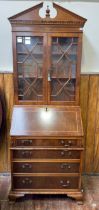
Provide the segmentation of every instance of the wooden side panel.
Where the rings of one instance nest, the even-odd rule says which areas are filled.
[[[99,133],[99,78],[98,80],[98,86],[97,99],[97,109],[96,122],[96,133]]]
[[[84,130],[84,134],[86,135],[87,121],[87,115],[88,103],[89,89],[89,75],[83,75],[81,76],[80,87],[80,103],[82,115],[82,118]]]
[[[88,101],[89,97],[88,99],[89,93],[89,75],[83,75],[81,76],[80,87],[80,101],[81,111],[83,124],[84,134],[83,143],[85,149],[86,146],[86,138],[87,122],[87,117],[88,105]],[[83,162],[82,160],[83,164],[83,171],[85,171],[85,151],[84,149],[83,156]]]
[[[6,110],[6,120],[7,134],[6,132],[7,138],[7,149],[6,154],[7,152],[7,157],[8,161],[6,162],[8,162],[7,166],[7,170],[11,169],[10,168],[10,160],[9,149],[10,137],[9,133],[10,131],[11,119],[13,104],[14,99],[14,95],[13,80],[13,75],[11,74],[4,74],[4,88],[5,86],[4,90],[5,94]]]
[[[93,169],[93,173],[99,173],[99,131],[97,134],[96,132],[95,138],[94,151],[94,156]]]
[[[94,155],[93,170],[94,173],[99,173],[99,77],[98,80],[98,87],[97,100],[97,104],[96,117],[96,121],[95,132],[95,136],[94,151]]]
[[[85,169],[86,173],[92,173],[93,171],[93,164],[94,152],[95,136],[95,129],[97,109],[97,102],[98,86],[98,76],[90,76],[89,93],[89,98],[88,105],[87,116],[88,114],[87,119],[88,119],[87,122],[86,140],[86,148],[85,165]]]
[[[8,148],[10,136],[9,137],[9,132],[11,119],[11,115],[13,104],[13,95],[14,97],[13,88],[13,74],[9,74],[7,73],[3,74],[3,73],[1,74],[0,75],[0,93],[2,100],[3,108],[4,112],[3,123],[1,131],[1,135],[0,148],[0,172],[4,172],[8,171],[9,167],[9,155]]]
[[[7,161],[7,153],[6,155],[7,147],[7,141],[6,132],[7,134],[6,122],[5,103],[4,88],[4,75],[2,74],[0,74],[0,95],[2,103],[3,109],[3,117],[4,115],[3,120],[3,122],[2,127],[0,131],[0,172],[8,170],[7,169],[7,163],[6,165]]]
[[[7,120],[10,120],[11,119],[13,104],[13,98],[14,94],[13,81],[13,75],[11,74],[4,74],[4,88],[5,86],[4,90],[5,94],[6,106],[6,112],[7,112],[6,116]]]

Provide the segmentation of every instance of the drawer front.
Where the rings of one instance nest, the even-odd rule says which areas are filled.
[[[12,146],[21,146],[19,147],[24,146],[24,147],[27,146],[25,147],[29,146],[33,146],[38,147],[40,146],[45,147],[49,147],[47,146],[51,147],[55,146],[62,147],[66,147],[64,148],[71,147],[77,147],[77,146],[79,147],[81,143],[81,141],[76,139],[75,140],[71,139],[23,139],[19,140],[21,139],[17,139],[13,141],[12,139]]]
[[[81,151],[71,150],[46,150],[42,149],[44,150],[13,150],[13,158],[16,159],[80,159],[80,155]]]
[[[33,176],[35,177],[29,176],[14,176],[12,182],[13,180],[13,188],[16,189],[77,189],[79,185],[79,177],[77,176],[71,177],[59,176],[61,177],[51,176]]]
[[[14,162],[13,165],[13,172],[16,173],[79,173],[79,165],[81,164],[77,163],[73,163],[69,162],[70,163],[64,162],[57,162],[59,163],[53,162],[31,162],[33,163],[29,162],[23,162],[25,163],[19,162]]]

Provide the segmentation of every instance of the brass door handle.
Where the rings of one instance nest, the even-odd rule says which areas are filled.
[[[48,72],[48,81],[50,82],[51,81],[50,72]]]

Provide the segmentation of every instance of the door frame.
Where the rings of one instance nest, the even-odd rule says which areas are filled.
[[[51,81],[48,81],[48,104],[55,105],[79,105],[79,93],[80,89],[79,91],[80,87],[79,88],[80,84],[80,75],[81,61],[81,57],[82,41],[82,33],[76,32],[75,33],[65,32],[60,33],[59,31],[59,33],[55,32],[56,33],[48,33],[48,59],[49,57],[48,62],[48,69],[50,69],[51,65],[51,41],[52,37],[77,37],[78,39],[77,54],[77,60],[76,73],[76,77],[75,92],[75,100],[73,101],[51,101]]]
[[[47,65],[46,61],[47,57],[46,49],[47,41],[47,35],[46,33],[32,32],[13,32],[12,40],[13,42],[13,64],[14,74],[13,78],[14,82],[14,100],[15,104],[30,105],[39,105],[46,104],[47,102],[47,95],[46,91],[47,89],[46,85],[47,71]],[[17,36],[28,36],[26,37],[30,36],[34,36],[43,37],[43,45],[44,49],[43,58],[43,69],[42,67],[43,71],[42,73],[43,85],[43,97],[42,101],[25,100],[19,100],[18,95],[18,76],[17,59],[17,55],[16,44],[16,40]]]

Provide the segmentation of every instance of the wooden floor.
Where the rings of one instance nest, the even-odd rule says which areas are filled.
[[[8,194],[10,187],[10,176],[7,174],[5,174],[0,176],[0,200],[1,208],[0,210],[99,210],[99,176],[84,176],[83,179],[84,194],[85,200],[83,205],[78,205],[75,201],[71,199],[61,195],[55,196],[50,195],[50,196],[27,196],[18,200],[14,203],[10,203],[8,200]]]

